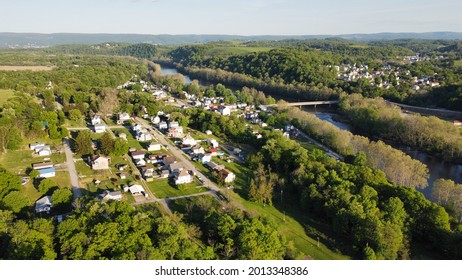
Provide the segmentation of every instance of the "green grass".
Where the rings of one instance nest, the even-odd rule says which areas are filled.
[[[209,189],[202,187],[198,187],[201,185],[196,179],[193,183],[180,185],[179,187],[175,186],[173,182],[169,181],[169,179],[156,179],[152,182],[148,182],[147,184],[156,197],[159,198],[175,197],[199,193],[207,191]]]
[[[298,258],[303,259],[310,258],[318,260],[325,260],[348,259],[348,257],[339,253],[333,251],[322,243],[320,243],[318,248],[318,241],[308,236],[303,225],[283,211],[280,210],[273,206],[248,201],[242,198],[232,191],[226,190],[225,192],[225,197],[230,196],[240,202],[247,210],[249,212],[267,219],[277,226],[279,233],[289,242],[293,242],[294,246],[298,251]]]
[[[9,98],[13,97],[14,93],[14,91],[9,89],[0,89],[0,106],[2,106]]]
[[[454,61],[454,66],[457,67],[462,67],[462,60],[458,60]]]

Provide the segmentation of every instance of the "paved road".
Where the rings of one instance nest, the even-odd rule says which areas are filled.
[[[69,174],[74,198],[74,200],[81,197],[82,195],[81,189],[79,185],[78,176],[75,165],[74,161],[73,154],[70,148],[69,140],[68,138],[64,138],[64,143],[66,158],[66,162]]]
[[[167,140],[165,135],[161,133],[156,129],[154,128],[144,120],[139,118],[134,119],[154,135],[162,145],[166,146],[177,159],[182,162],[185,169],[192,170],[196,173],[198,177],[202,178],[204,187],[208,188],[216,193],[220,191],[219,187],[196,168],[180,149],[173,145]],[[239,209],[246,210],[243,206],[237,202],[234,203]]]
[[[344,157],[338,154],[332,150],[328,147],[322,144],[318,141],[312,138],[305,133],[303,131],[299,130],[300,135],[305,138],[312,143],[318,146],[323,149],[326,153],[326,155],[340,161],[344,161]]]

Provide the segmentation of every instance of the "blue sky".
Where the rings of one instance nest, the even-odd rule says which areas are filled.
[[[65,32],[74,33],[127,33],[150,34],[221,34],[244,35],[307,35],[394,32],[418,32],[449,31],[462,32],[462,0],[392,0],[382,1],[366,0],[204,0],[24,0],[0,0],[0,32],[26,32],[49,33]]]

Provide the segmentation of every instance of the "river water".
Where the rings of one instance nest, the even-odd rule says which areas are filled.
[[[426,165],[429,169],[428,187],[420,191],[428,198],[430,199],[433,182],[439,178],[450,179],[458,183],[462,183],[462,165],[448,162],[429,155],[423,152],[407,147],[394,146],[394,148],[401,150],[414,159],[418,160]],[[321,119],[329,122],[341,129],[350,131],[353,129],[350,125],[340,122],[341,116],[330,110],[328,111],[322,110],[305,109],[305,111],[315,115]]]
[[[401,150],[413,158],[422,162],[429,168],[429,172],[428,187],[420,191],[428,198],[430,197],[433,182],[439,178],[450,179],[458,183],[462,183],[462,165],[448,162],[438,159],[423,152],[412,149],[408,147],[393,147]],[[351,131],[353,127],[338,120],[342,117],[331,110],[323,110],[318,108],[318,110],[308,109],[304,110],[315,115],[319,118],[330,123],[343,130]],[[180,73],[175,68],[163,66],[162,64],[162,71],[163,75]],[[182,74],[185,76],[186,83],[191,83],[190,76]],[[199,81],[199,85],[211,85],[206,81]]]

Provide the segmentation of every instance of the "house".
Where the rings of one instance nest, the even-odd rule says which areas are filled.
[[[457,120],[454,120],[453,123],[454,126],[462,126],[462,122]]]
[[[206,166],[211,170],[215,170],[220,171],[225,168],[223,167],[225,166],[219,165],[218,164],[211,161],[210,161],[206,163]]]
[[[187,134],[182,140],[182,144],[186,146],[193,146],[197,144],[197,141],[189,134]]]
[[[131,129],[136,132],[141,131],[142,131],[143,128],[141,124],[137,123],[133,125],[132,125]]]
[[[173,128],[177,128],[179,127],[179,123],[175,121],[171,121],[173,122],[169,122],[169,124],[168,128],[173,129]]]
[[[44,196],[35,202],[35,212],[38,213],[45,212],[49,213],[51,211],[52,205],[52,200],[51,196]]]
[[[206,130],[205,133],[207,135],[212,135],[212,131],[210,130]]]
[[[205,151],[203,147],[199,145],[197,145],[192,148],[192,153],[196,155],[203,154],[205,154]]]
[[[211,161],[212,159],[212,157],[210,153],[206,153],[206,155],[205,153],[201,160],[202,164],[205,164]]]
[[[224,116],[229,116],[231,112],[231,109],[230,108],[226,106],[222,106],[219,110],[220,113]]]
[[[114,200],[121,201],[122,199],[122,195],[121,191],[113,191],[111,192],[107,190],[100,196],[102,200]]]
[[[137,166],[139,167],[147,165],[146,164],[146,160],[145,162],[144,158],[140,159],[138,159],[134,160],[134,161],[136,165]]]
[[[192,179],[190,174],[185,170],[180,171],[175,177],[175,184],[178,185],[182,184],[191,183]]]
[[[145,190],[144,189],[141,185],[135,184],[131,186],[128,189],[132,195],[143,194],[145,194]]]
[[[174,156],[166,156],[168,157],[164,157],[162,161],[166,168],[167,166],[167,169],[170,165],[171,164],[176,162],[176,157]]]
[[[129,166],[126,164],[117,164],[116,167],[119,171],[123,171]]]
[[[209,139],[209,143],[211,144],[214,149],[215,147],[215,149],[219,147],[219,143],[214,139]]]
[[[94,132],[97,133],[104,133],[106,130],[106,126],[103,124],[98,124],[94,125]]]
[[[35,151],[39,148],[46,146],[46,144],[44,143],[33,143],[29,145],[30,149]]]
[[[105,170],[109,169],[110,158],[100,155],[95,155],[97,156],[93,156],[90,161],[91,168],[94,170]]]
[[[173,173],[178,173],[183,170],[183,164],[180,162],[176,162],[169,165],[169,170]]]
[[[35,153],[39,155],[40,156],[48,156],[52,154],[52,152],[50,146],[46,145],[42,145],[44,146],[37,146],[35,149]]]
[[[210,148],[209,154],[210,152],[211,156],[216,156],[217,154],[217,149],[213,148],[211,150]]]
[[[160,117],[156,115],[157,116],[155,116],[151,118],[151,122],[154,124],[159,124],[160,122]]]
[[[163,130],[168,128],[168,124],[164,121],[163,121],[159,123],[158,126],[159,130]]]
[[[38,177],[41,178],[48,178],[55,177],[55,168],[51,167],[53,168],[46,168],[38,169],[39,174],[40,173]]]
[[[225,184],[226,183],[230,183],[234,181],[236,177],[234,173],[231,171],[227,169],[222,169],[220,172],[221,175],[223,176]]]
[[[118,173],[118,176],[121,178],[119,179],[125,180],[127,177],[127,173]]]
[[[139,141],[144,142],[153,140],[153,136],[149,133],[145,132],[139,132],[141,133],[137,133],[136,138]]]
[[[32,169],[36,170],[48,168],[53,168],[53,166],[54,166],[52,162],[43,162],[39,163],[36,163],[32,164]]]
[[[95,114],[91,119],[91,124],[95,126],[95,125],[103,123],[102,122],[102,120],[100,116]]]
[[[148,147],[147,150],[150,151],[156,151],[161,150],[161,145],[162,144],[158,143],[151,142]]]
[[[160,178],[168,178],[170,174],[170,171],[168,170],[161,170],[159,176],[160,174]]]
[[[118,124],[122,124],[126,121],[130,120],[131,118],[129,114],[125,112],[122,112],[118,114],[117,122]]]
[[[124,133],[120,133],[118,136],[126,141],[129,141],[127,139],[127,135]]]
[[[144,159],[145,155],[145,152],[143,151],[134,151],[132,152],[131,153],[131,157],[135,160],[140,159]]]
[[[178,127],[176,128],[170,128],[167,135],[169,136],[167,137],[178,138],[182,138],[183,136],[183,127]]]

